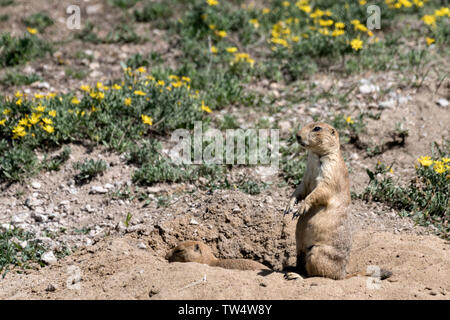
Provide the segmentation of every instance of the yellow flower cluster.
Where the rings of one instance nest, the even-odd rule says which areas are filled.
[[[251,67],[253,67],[255,60],[250,57],[248,53],[237,52],[236,54],[235,52],[235,57],[233,62],[235,63],[244,62],[248,63]]]
[[[448,163],[450,162],[450,158],[448,158],[444,157],[439,160],[432,160],[430,156],[423,156],[417,159],[417,161],[424,167],[429,167],[433,166],[433,169],[436,173],[441,174],[450,171],[450,166]]]
[[[31,115],[27,115],[19,120],[16,126],[12,129],[13,139],[16,139],[24,137],[27,135],[27,130],[36,125],[40,126],[42,129],[48,133],[54,133],[54,127],[52,126],[53,122],[50,118],[43,116],[46,109],[47,108],[41,105],[37,105],[39,106],[34,107],[35,112],[31,113]],[[54,117],[56,116],[56,110],[51,110],[47,112],[49,116]],[[4,118],[3,125],[4,125],[6,121]]]
[[[443,7],[435,11],[434,14],[426,15],[425,14],[422,18],[422,21],[427,25],[432,27],[436,27],[436,22],[443,17],[450,17],[450,9],[447,7]]]

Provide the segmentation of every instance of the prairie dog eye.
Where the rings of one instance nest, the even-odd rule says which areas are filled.
[[[317,127],[319,126],[315,127],[314,127],[313,131],[315,131],[316,132],[321,130],[321,127]]]

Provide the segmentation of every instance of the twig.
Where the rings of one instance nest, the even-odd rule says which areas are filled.
[[[205,274],[202,279],[196,281],[191,283],[180,289],[179,290],[179,291],[195,286],[200,284],[205,283],[207,282],[206,278],[206,274]]]

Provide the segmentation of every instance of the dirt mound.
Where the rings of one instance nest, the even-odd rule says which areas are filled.
[[[290,281],[285,280],[283,272],[262,273],[257,271],[244,271],[230,270],[193,263],[169,263],[151,250],[143,250],[138,248],[139,239],[128,235],[122,238],[106,239],[91,247],[66,258],[55,265],[31,272],[27,275],[10,273],[1,283],[0,298],[5,299],[160,299],[355,299],[449,299],[450,281],[448,275],[450,268],[450,247],[448,243],[434,236],[396,235],[386,232],[360,231],[355,235],[354,246],[350,260],[349,271],[365,271],[376,270],[377,266],[389,269],[393,272],[393,276],[386,280],[378,281],[376,277],[357,276],[349,279],[338,281],[317,277]]]
[[[224,191],[213,194],[197,205],[185,205],[196,208],[165,222],[149,226],[147,230],[121,236],[114,234],[65,258],[54,265],[20,274],[10,272],[0,283],[0,299],[149,299],[335,299],[339,298],[358,299],[424,299],[431,298],[448,299],[450,290],[450,244],[435,236],[419,235],[420,228],[410,228],[410,219],[402,219],[385,211],[356,202],[353,207],[352,221],[355,232],[348,273],[367,273],[373,276],[356,276],[346,280],[338,281],[316,277],[289,281],[285,279],[282,268],[295,265],[295,240],[294,233],[296,220],[282,216],[280,199],[285,195],[272,193],[261,196],[244,196],[239,192]],[[230,270],[193,263],[168,263],[164,257],[168,250],[182,240],[203,240],[211,246],[216,256],[223,258],[247,258],[259,261],[272,268],[273,272],[244,271]],[[379,281],[376,273],[382,267],[394,272],[391,278]]]

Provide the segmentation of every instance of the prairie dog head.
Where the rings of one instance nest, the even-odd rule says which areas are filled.
[[[167,254],[166,258],[171,262],[194,262],[207,264],[211,262],[214,258],[210,248],[201,242],[197,241],[186,241],[179,244],[172,250]]]
[[[337,130],[331,126],[325,123],[321,122],[315,122],[308,124],[298,131],[296,136],[299,143],[308,150],[320,156],[322,156],[339,151],[340,147],[339,140],[339,136]]]

